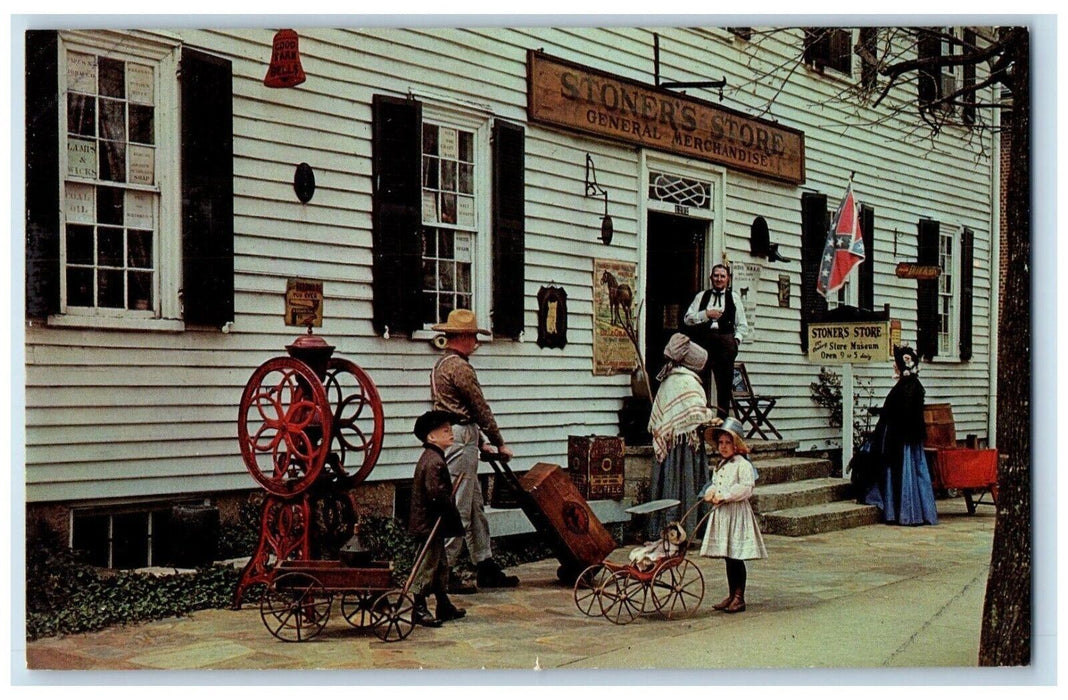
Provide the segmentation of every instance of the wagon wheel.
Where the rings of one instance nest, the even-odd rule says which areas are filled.
[[[315,577],[301,572],[289,572],[276,577],[263,594],[260,605],[261,620],[271,634],[282,641],[293,642],[305,641],[318,635],[328,620],[332,601],[332,597]]]
[[[657,611],[667,619],[676,619],[692,615],[700,605],[703,599],[704,589],[703,575],[697,565],[687,558],[683,558],[678,564],[672,564],[670,560],[661,565],[652,580],[651,586],[653,603]]]
[[[624,569],[616,572],[606,581],[602,588],[602,592],[599,597],[601,612],[604,617],[614,623],[621,625],[629,623],[643,611],[647,590],[644,584],[637,578],[631,575],[628,570]]]
[[[354,627],[365,628],[372,626],[376,621],[375,604],[376,597],[374,592],[368,591],[360,591],[351,593],[345,593],[341,602],[341,612],[347,622]]]
[[[595,564],[588,567],[580,573],[574,585],[574,600],[577,607],[583,614],[591,617],[600,613],[600,600],[605,583],[611,578],[612,572],[606,567],[601,564]]]
[[[373,605],[372,616],[372,622],[374,633],[385,642],[401,641],[409,635],[414,627],[414,601],[404,590],[396,589],[385,593],[378,598]]]
[[[329,452],[329,444],[322,437],[331,433],[333,418],[323,385],[307,365],[293,358],[278,357],[269,360],[256,369],[247,384],[241,398],[238,422],[240,448],[246,466],[253,478],[272,494],[285,497],[299,494],[311,486],[322,469]]]
[[[357,469],[351,477],[351,485],[362,482],[375,466],[382,446],[384,431],[384,414],[381,399],[374,383],[366,372],[353,362],[340,358],[330,358],[324,386],[333,415],[333,429],[331,446],[338,455],[343,469],[350,453],[362,453],[362,462],[358,465],[349,465]]]

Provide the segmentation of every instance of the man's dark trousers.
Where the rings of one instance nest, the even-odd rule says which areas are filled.
[[[708,344],[706,348],[709,357],[702,375],[706,385],[706,394],[711,394],[709,379],[710,374],[714,376],[716,389],[715,396],[709,398],[715,400],[717,415],[721,418],[726,418],[730,413],[733,379],[734,363],[738,352],[738,348],[733,333],[717,333],[713,332],[708,335]]]

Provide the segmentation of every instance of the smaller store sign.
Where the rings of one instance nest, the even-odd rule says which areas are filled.
[[[323,281],[297,278],[289,278],[287,282],[285,301],[285,325],[290,326],[321,327],[323,319]]]
[[[735,263],[731,265],[732,281],[732,288],[738,294],[743,306],[749,328],[749,332],[742,342],[750,342],[753,338],[758,325],[758,313],[757,294],[761,277],[762,266],[756,263]]]
[[[808,360],[824,364],[860,364],[885,361],[890,353],[890,321],[868,322],[816,323],[808,325]]]
[[[896,277],[907,279],[930,280],[937,279],[941,273],[940,267],[936,265],[925,265],[914,263],[902,262],[897,264],[895,271]]]

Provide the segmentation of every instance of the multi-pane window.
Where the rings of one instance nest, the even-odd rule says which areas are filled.
[[[803,29],[803,61],[820,71],[829,68],[845,75],[852,75],[852,30],[833,27],[809,27]]]
[[[154,65],[73,50],[66,53],[66,79],[64,205],[65,231],[61,238],[63,303],[68,312],[76,308],[130,312],[145,316],[156,315],[158,291],[157,264],[159,201],[156,139],[157,70]]]
[[[938,264],[941,269],[941,273],[938,279],[938,354],[942,357],[954,357],[958,349],[956,345],[956,330],[959,326],[957,310],[957,297],[955,291],[957,255],[955,250],[956,240],[955,231],[951,230],[939,232],[939,241]]]
[[[938,94],[939,98],[948,98],[958,91],[959,87],[958,72],[957,66],[951,65],[943,65],[940,70],[939,90]],[[941,57],[952,57],[956,54],[960,54],[960,48],[954,40],[957,34],[955,28],[944,28],[945,34],[941,41]],[[942,105],[942,109],[950,113],[955,113],[956,109],[955,105],[950,101]]]
[[[127,569],[166,564],[170,558],[167,533],[169,521],[169,507],[113,513],[88,511],[76,512],[73,517],[72,548],[80,553],[86,563],[105,568]]]
[[[475,131],[425,121],[422,128],[422,246],[423,294],[422,321],[431,324],[444,321],[452,310],[458,308],[472,308],[472,267],[474,260],[475,235],[477,228]]]

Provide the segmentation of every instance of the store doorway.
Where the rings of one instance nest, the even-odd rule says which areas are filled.
[[[651,386],[655,394],[657,388],[656,375],[663,365],[662,351],[671,335],[679,330],[683,323],[683,315],[697,293],[703,288],[705,252],[709,221],[653,212],[648,215],[647,242],[647,266],[645,322],[645,358]]]

